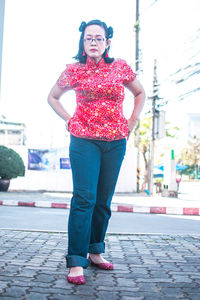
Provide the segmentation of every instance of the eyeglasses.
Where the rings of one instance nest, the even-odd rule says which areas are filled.
[[[94,43],[101,44],[103,43],[105,39],[101,37],[95,38],[91,38],[87,37],[89,38],[84,39],[84,41],[86,44],[90,44],[94,41],[96,42]]]

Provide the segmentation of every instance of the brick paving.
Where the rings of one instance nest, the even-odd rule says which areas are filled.
[[[106,235],[106,254],[103,256],[114,263],[115,269],[111,271],[100,270],[90,265],[85,272],[86,284],[82,286],[74,286],[66,281],[67,270],[65,264],[65,255],[67,244],[67,233],[60,233],[25,231],[1,230],[0,235],[0,300],[16,299],[39,300],[47,299],[52,300],[70,299],[74,300],[85,299],[117,300],[146,299],[153,300],[162,299],[183,299],[200,300],[200,237],[193,235],[146,235]]]

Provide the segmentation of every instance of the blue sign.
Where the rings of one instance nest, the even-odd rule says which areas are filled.
[[[68,158],[60,158],[60,169],[71,169],[70,159]]]

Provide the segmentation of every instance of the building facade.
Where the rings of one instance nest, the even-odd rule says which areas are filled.
[[[26,136],[25,134],[26,128],[25,124],[21,123],[10,122],[0,119],[0,145],[9,146],[15,145],[19,145],[24,146],[26,141]]]

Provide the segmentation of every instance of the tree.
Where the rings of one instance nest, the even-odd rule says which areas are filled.
[[[144,174],[144,181],[142,185],[142,190],[144,190],[147,184],[148,174],[148,153],[150,145],[151,139],[151,117],[146,117],[140,121],[139,132],[140,139],[139,140],[139,150],[141,153],[144,160],[145,169]]]
[[[188,141],[187,145],[181,152],[181,156],[179,160],[179,162],[189,166],[189,168],[186,172],[191,171],[191,173],[190,174],[195,171],[195,178],[198,178],[198,167],[200,163],[200,139],[199,139],[195,136],[194,138],[189,141]]]
[[[11,180],[9,179],[15,178],[19,176],[24,176],[25,174],[25,168],[24,163],[21,157],[17,152],[10,148],[8,148],[4,146],[0,146],[0,179]]]
[[[146,188],[148,179],[148,165],[149,157],[148,157],[150,149],[150,145],[152,137],[152,118],[150,117],[145,117],[140,121],[139,132],[140,137],[139,142],[139,150],[144,160],[145,169],[144,172],[144,181],[142,184],[142,190],[144,190]],[[180,129],[176,126],[174,126],[169,122],[167,122],[165,123],[166,127],[166,137],[174,138],[178,138],[177,133],[179,130]]]

